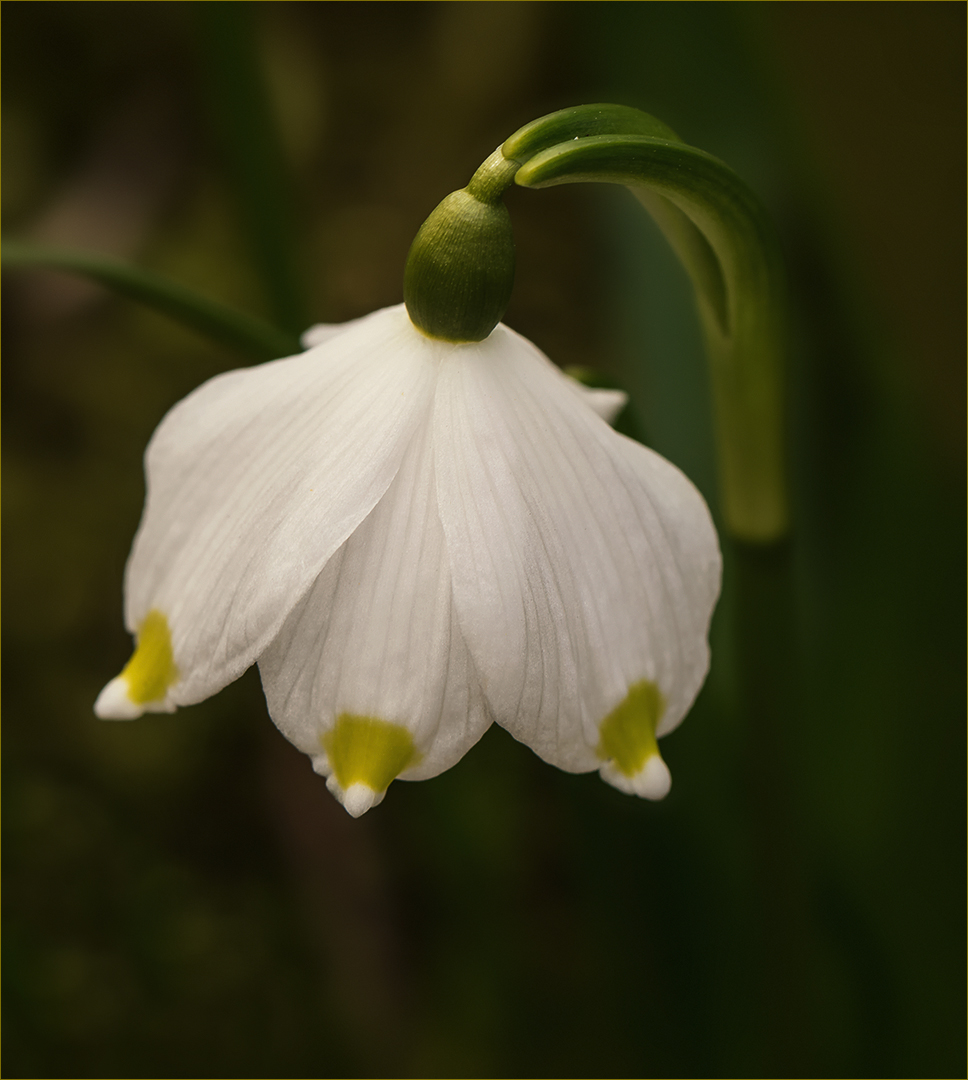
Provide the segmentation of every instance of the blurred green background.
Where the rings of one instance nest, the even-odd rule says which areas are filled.
[[[563,105],[607,99],[644,108],[734,167],[765,200],[780,230],[791,277],[791,451],[796,527],[791,545],[748,570],[729,543],[709,681],[688,720],[662,747],[676,784],[661,805],[626,798],[591,776],[559,774],[495,727],[455,769],[430,783],[394,784],[380,809],[353,822],[269,721],[255,672],[204,705],[127,725],[96,722],[91,702],[130,653],[121,618],[121,573],[143,500],[141,452],[164,411],[206,377],[247,361],[75,278],[36,272],[5,273],[3,460],[6,565],[4,727],[4,1075],[8,1077],[631,1076],[964,1076],[964,31],[963,4],[501,3],[7,3],[3,5],[3,200],[5,236],[112,252],[284,325],[343,320],[400,300],[403,259],[422,218],[518,125]],[[573,187],[508,193],[520,257],[509,322],[561,364],[595,365],[629,387],[651,443],[692,475],[716,508],[703,360],[686,280],[649,221],[619,189]],[[765,610],[778,634],[750,660],[743,638]]]

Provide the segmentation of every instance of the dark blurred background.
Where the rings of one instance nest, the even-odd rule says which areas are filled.
[[[662,745],[676,784],[661,805],[626,798],[593,776],[559,774],[496,728],[452,771],[426,784],[394,784],[380,809],[353,822],[270,722],[254,671],[208,703],[130,724],[98,723],[90,706],[131,649],[121,621],[121,573],[143,500],[141,452],[164,411],[206,377],[248,361],[76,278],[23,271],[4,275],[5,686],[4,691],[4,1075],[8,1077],[631,1076],[964,1076],[964,764],[964,4],[500,3],[7,3],[3,6],[3,234],[113,253],[164,273],[216,298],[291,326],[347,319],[400,300],[403,259],[422,218],[518,125],[563,105],[607,99],[641,107],[733,166],[765,200],[780,231],[791,278],[791,450],[796,530],[784,557],[793,573],[760,598],[779,611],[786,637],[758,661],[774,698],[771,726],[749,720],[735,551],[727,542],[725,591],[713,628],[713,671],[689,719]],[[509,322],[561,364],[594,365],[628,387],[650,442],[696,479],[716,509],[703,360],[686,279],[639,208],[620,189],[576,187],[508,193],[520,256]],[[251,32],[282,156],[268,161],[262,224],[249,220],[233,126],[246,104],[218,91],[226,40]],[[265,288],[265,230],[298,271]]]

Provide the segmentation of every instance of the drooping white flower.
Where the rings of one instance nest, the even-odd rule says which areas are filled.
[[[709,512],[693,484],[661,456],[613,431],[602,417],[621,403],[612,392],[588,392],[562,374],[534,346],[501,324],[483,341],[458,345],[430,338],[413,326],[402,304],[345,325],[311,330],[306,353],[213,378],[173,408],[159,426],[146,452],[147,502],[126,571],[124,618],[139,644],[126,669],[103,689],[94,708],[101,718],[128,718],[203,701],[258,661],[271,717],[286,737],[305,753],[354,817],[380,801],[392,779],[428,779],[455,764],[494,720],[549,762],[571,772],[595,771],[623,791],[660,799],[671,783],[655,741],[682,721],[708,669],[707,630],[720,585],[720,554]]]

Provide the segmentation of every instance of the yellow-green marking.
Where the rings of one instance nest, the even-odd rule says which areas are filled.
[[[641,680],[631,686],[626,697],[600,724],[600,740],[595,752],[602,761],[612,760],[618,772],[630,778],[636,776],[650,757],[659,754],[655,732],[667,705],[656,684],[648,680]]]
[[[121,677],[127,684],[129,699],[140,706],[164,700],[168,690],[179,678],[179,672],[173,658],[170,632],[165,614],[154,608],[147,615],[138,629],[136,650],[122,672]]]
[[[336,779],[344,791],[354,784],[363,784],[381,795],[393,780],[405,769],[419,761],[420,757],[409,731],[401,725],[373,717],[341,713],[332,730],[321,736],[321,741]]]

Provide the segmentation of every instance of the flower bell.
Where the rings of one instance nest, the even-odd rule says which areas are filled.
[[[709,660],[707,633],[720,582],[720,553],[708,509],[691,482],[662,457],[612,430],[606,421],[622,395],[586,389],[564,375],[530,343],[500,323],[513,277],[513,244],[499,189],[512,166],[496,153],[463,191],[442,202],[414,241],[405,279],[406,303],[341,326],[316,327],[305,335],[303,354],[214,377],[173,408],[158,427],[146,451],[147,501],[125,576],[125,619],[138,644],[129,665],[104,688],[94,707],[100,717],[124,719],[202,701],[258,662],[270,714],[354,817],[379,803],[393,779],[427,779],[454,765],[495,720],[545,760],[572,773],[596,770],[621,791],[661,799],[671,783],[655,741],[681,722],[704,680]]]

